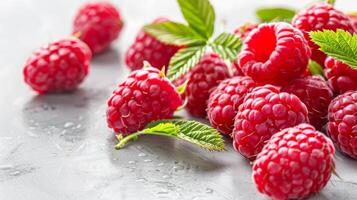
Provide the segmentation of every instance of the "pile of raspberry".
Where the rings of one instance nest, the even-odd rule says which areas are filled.
[[[172,118],[175,111],[185,105],[187,113],[193,117],[207,118],[212,126],[232,140],[234,149],[253,163],[253,179],[258,191],[274,199],[298,199],[305,198],[323,189],[329,180],[335,169],[334,153],[336,148],[350,158],[357,159],[357,70],[340,61],[326,55],[310,40],[309,32],[328,29],[333,31],[340,29],[353,33],[357,30],[355,18],[347,15],[327,3],[318,2],[296,14],[291,23],[277,22],[258,24],[248,24],[238,28],[233,32],[243,40],[243,47],[233,62],[229,63],[217,54],[208,51],[189,72],[173,82],[166,78],[164,66],[168,66],[173,55],[184,46],[176,46],[163,43],[151,35],[141,30],[125,53],[125,63],[132,72],[113,92],[107,103],[107,119],[108,127],[118,134],[128,135],[142,129],[149,123],[156,120]],[[39,49],[26,62],[23,72],[25,82],[34,90],[41,94],[74,91],[88,74],[91,57],[99,54],[107,49],[119,35],[123,26],[123,20],[117,9],[109,2],[87,3],[80,9],[75,18],[72,36],[51,43]],[[324,76],[307,74],[310,59],[323,66]],[[186,85],[186,90],[181,94],[176,87]],[[153,24],[169,20],[165,18],[159,18]]]

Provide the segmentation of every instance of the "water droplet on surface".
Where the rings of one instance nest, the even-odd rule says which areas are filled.
[[[10,175],[15,176],[19,175],[20,173],[20,171],[13,171],[15,172],[11,172]]]
[[[78,129],[79,129],[83,126],[80,124],[79,124],[75,127]]]
[[[64,124],[64,128],[68,128],[74,126],[74,123],[72,122],[67,122]]]
[[[135,161],[130,161],[127,163],[131,164],[135,164],[137,162]]]
[[[139,182],[146,182],[148,180],[145,178],[137,178],[136,181]]]
[[[156,165],[158,166],[161,167],[159,166],[164,166],[164,163],[160,163]]]
[[[148,156],[144,153],[139,153],[138,155],[139,157],[143,157]]]
[[[167,179],[171,177],[168,175],[163,175],[162,178]]]
[[[152,160],[150,159],[145,159],[144,162],[152,162]]]
[[[39,137],[39,136],[31,131],[27,131],[27,134],[31,137]]]
[[[144,148],[140,145],[137,145],[137,149],[142,149]]]
[[[210,193],[209,194],[213,193],[213,189],[209,188],[206,188],[206,193]]]
[[[7,165],[0,165],[0,170],[8,170],[14,168],[14,166],[9,164]]]

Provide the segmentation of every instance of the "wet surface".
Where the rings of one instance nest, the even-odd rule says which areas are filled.
[[[156,16],[169,16],[174,19],[181,19],[174,0],[152,0],[138,1],[128,0],[114,1],[121,9],[126,21],[126,27],[120,38],[111,49],[95,58],[92,63],[90,75],[76,92],[68,94],[62,94],[38,96],[22,82],[22,65],[33,50],[45,43],[67,35],[70,31],[72,18],[77,8],[83,1],[5,0],[0,2],[0,78],[1,82],[0,103],[0,199],[9,200],[26,200],[30,199],[45,200],[65,200],[132,199],[138,200],[145,199],[219,200],[250,199],[266,199],[257,193],[251,179],[251,168],[248,162],[233,150],[228,139],[226,152],[210,153],[187,143],[167,138],[153,136],[143,137],[119,151],[114,150],[115,140],[111,131],[107,128],[105,118],[106,100],[119,81],[129,74],[123,63],[123,53],[133,39],[139,27],[144,23],[152,21]],[[325,189],[311,199],[325,200],[330,199],[357,199],[357,163],[339,154],[335,157],[337,161],[337,172],[342,179],[334,176]],[[213,0],[216,5],[218,19],[217,25],[226,20],[226,29],[231,30],[237,25],[253,18],[253,9],[259,5],[284,1],[255,1]],[[348,8],[355,1],[339,1],[338,6]],[[285,1],[287,5],[303,6],[302,2]]]

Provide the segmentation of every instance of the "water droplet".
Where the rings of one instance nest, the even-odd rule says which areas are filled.
[[[10,175],[16,176],[20,174],[20,171],[13,171],[15,172],[11,172]]]
[[[68,128],[74,126],[74,123],[72,122],[67,122],[64,124],[64,128]]]
[[[161,167],[159,166],[164,166],[164,163],[160,163],[156,165],[158,166]]]
[[[27,131],[27,134],[31,137],[39,137],[39,136],[31,131]]]
[[[179,171],[184,169],[184,166],[180,165],[176,165],[172,168],[176,171]]]
[[[144,148],[140,145],[137,145],[137,149],[142,149]]]
[[[163,175],[162,178],[167,179],[171,177],[168,175]]]
[[[214,190],[210,188],[206,188],[206,193],[210,193],[209,194],[213,193]]]
[[[14,168],[14,166],[9,164],[7,165],[0,165],[0,170],[8,170]]]
[[[137,162],[135,161],[130,161],[127,163],[131,164],[135,164]]]
[[[148,180],[145,178],[137,178],[136,181],[139,182],[146,182]]]
[[[152,160],[150,159],[145,159],[144,162],[152,162]]]
[[[139,153],[138,155],[139,157],[143,157],[148,156],[144,153]]]
[[[79,129],[83,126],[80,124],[79,124],[75,127],[78,129]]]

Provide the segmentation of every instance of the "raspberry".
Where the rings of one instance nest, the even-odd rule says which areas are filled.
[[[315,31],[322,30],[326,29],[335,31],[337,29],[342,29],[348,31],[352,33],[354,32],[354,28],[351,22],[345,14],[340,11],[335,9],[332,5],[324,2],[314,4],[307,8],[302,10],[293,18],[292,23],[293,26],[299,29],[304,33],[305,37],[309,42],[309,44],[312,50],[312,59],[318,63],[323,66],[326,56],[326,54],[319,50],[318,46],[310,40],[309,33],[311,31]]]
[[[245,95],[252,89],[257,85],[250,77],[246,76],[237,76],[232,78],[222,81],[214,91],[212,92],[208,101],[208,111],[207,109],[208,118],[212,126],[224,134],[231,134],[233,129],[234,118],[237,113],[239,105],[241,104]]]
[[[177,46],[165,44],[161,42],[152,36],[148,34],[143,31],[140,31],[136,38],[134,42],[129,48],[126,52],[125,57],[125,61],[127,66],[132,70],[141,69],[143,65],[143,61],[147,61],[154,67],[160,69],[164,66],[168,66],[171,58],[180,48]],[[169,20],[163,18],[159,18],[152,23],[164,22]]]
[[[254,163],[253,168],[253,180],[259,192],[264,194],[273,199],[281,200],[290,199],[303,199],[314,193],[321,191],[328,182],[335,167],[335,162],[333,157],[335,152],[333,145],[330,139],[320,132],[316,131],[313,126],[306,124],[301,124],[295,127],[285,129],[274,135],[264,147],[261,153],[258,154],[257,159]]]
[[[282,91],[296,95],[307,107],[309,111],[308,115],[310,122],[317,130],[321,130],[323,126],[327,121],[327,113],[328,107],[333,97],[333,94],[331,90],[328,86],[325,80],[320,76],[306,76],[308,77],[303,77],[293,80],[289,84],[282,88]]]
[[[357,90],[357,70],[353,69],[349,66],[339,61],[334,59],[331,57],[327,57],[326,61],[325,62],[325,69],[324,69],[326,77],[328,78],[328,82],[333,91],[337,94],[341,94],[347,91],[352,90]]]
[[[112,42],[118,37],[122,29],[123,25],[122,17],[117,9],[111,4],[107,2],[94,2],[85,4],[79,11],[76,16],[73,25],[73,34],[79,34],[79,38],[87,44],[90,48],[94,54],[101,52],[108,48]]]
[[[221,59],[217,54],[211,53],[207,53],[200,61],[191,71],[188,75],[189,79],[185,93],[187,99],[187,103],[186,108],[191,115],[197,117],[205,117],[207,113],[206,114],[207,105],[207,101],[211,92],[221,81],[230,77],[228,68],[223,59]]]
[[[117,133],[127,135],[142,129],[149,123],[156,120],[172,118],[173,114],[182,103],[182,99],[173,84],[157,69],[151,67],[148,69],[137,70],[131,73],[127,79],[122,83],[120,84],[108,101],[107,116],[108,127],[113,129]]]
[[[80,40],[74,38],[72,39],[63,39],[49,44],[34,52],[34,53],[26,62],[23,72],[25,82],[34,90],[41,94],[43,93],[66,92],[73,91],[84,79],[88,73],[91,56],[91,52],[88,46]]]
[[[248,23],[247,23],[242,26],[241,26],[234,30],[234,34],[235,34],[243,40],[245,39],[252,30],[258,27],[258,24]]]
[[[271,85],[264,85],[266,86],[257,87],[247,94],[239,108],[235,120],[233,134],[233,142],[234,148],[244,156],[251,160],[254,160],[256,156],[261,150],[267,140],[269,140],[272,135],[286,128],[294,126],[303,123],[308,122],[308,111],[306,107],[297,96],[283,92],[280,92],[278,88]]]
[[[342,152],[355,159],[357,159],[357,91],[350,91],[339,96],[334,99],[331,103],[329,107],[328,120],[329,120],[328,125],[328,134],[338,149],[340,149]]]
[[[249,34],[249,36],[244,42],[242,50],[238,56],[238,63],[244,74],[252,77],[256,82],[276,84],[280,84],[298,77],[306,71],[309,59],[311,53],[306,40],[301,32],[297,29],[286,23],[281,22],[279,23],[275,23],[261,24]]]

